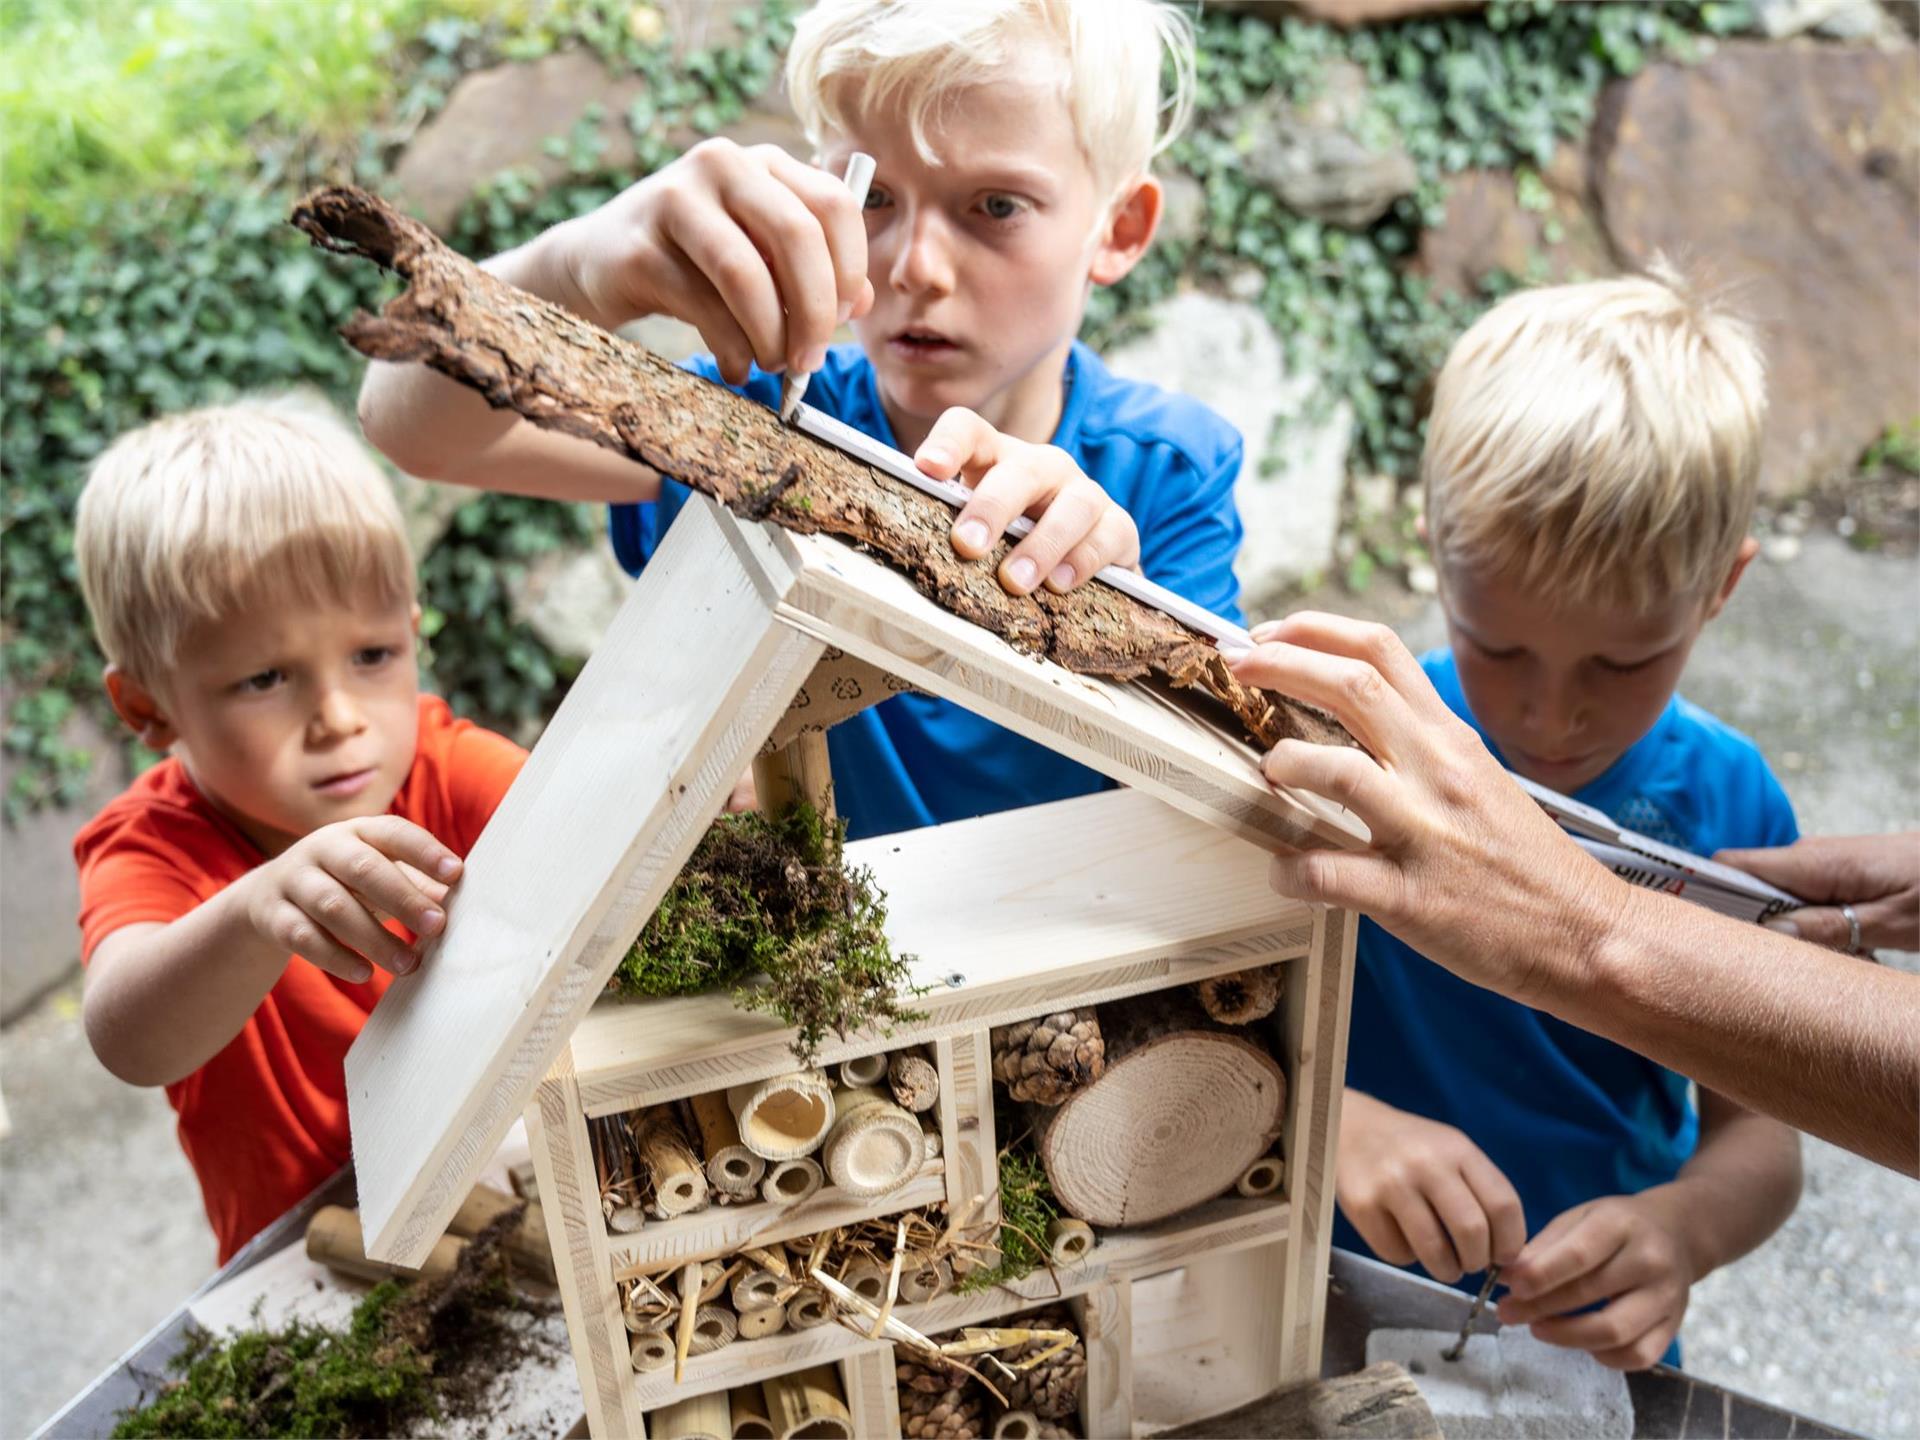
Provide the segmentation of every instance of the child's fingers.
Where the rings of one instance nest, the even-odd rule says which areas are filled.
[[[773,271],[785,325],[779,357],[790,369],[812,371],[822,363],[826,346],[838,321],[838,281],[827,237],[819,219],[794,190],[757,164],[734,171],[722,196],[728,209]]]
[[[1435,1279],[1449,1284],[1458,1279],[1464,1270],[1449,1238],[1444,1224],[1423,1192],[1413,1191],[1396,1200],[1392,1207],[1393,1216],[1408,1240],[1418,1260]]]
[[[1538,1320],[1530,1326],[1534,1338],[1553,1344],[1594,1352],[1615,1352],[1632,1346],[1657,1328],[1669,1313],[1666,1298],[1654,1289],[1638,1289],[1625,1294],[1599,1310]],[[1642,1364],[1651,1363],[1665,1348],[1665,1340]]]
[[[332,940],[373,963],[396,974],[408,973],[418,961],[411,949],[370,913],[366,904],[337,879],[318,870],[307,870],[289,886],[289,898]],[[391,869],[390,862],[380,861]]]
[[[372,977],[372,968],[364,959],[333,940],[301,909],[291,901],[280,900],[267,915],[261,927],[278,946],[349,983],[363,983]]]
[[[775,177],[788,186],[814,215],[823,230],[834,273],[837,301],[835,319],[838,324],[863,312],[869,302],[867,236],[863,212],[842,179],[822,169],[801,162],[775,146],[755,147],[755,154],[765,149],[768,168]]]
[[[1576,1275],[1551,1289],[1518,1299],[1510,1295],[1502,1300],[1498,1311],[1503,1323],[1526,1323],[1565,1315],[1632,1289],[1643,1280],[1624,1249],[1615,1252],[1592,1270]]]
[[[1619,1252],[1628,1239],[1625,1228],[1609,1221],[1607,1214],[1590,1205],[1577,1208],[1550,1222],[1525,1248],[1517,1261],[1504,1272],[1510,1300],[1518,1307],[1551,1294],[1581,1277],[1598,1271]]]
[[[408,883],[418,890],[436,905],[443,904],[450,891],[449,886],[428,876],[407,861],[395,861],[398,867]]]
[[[459,856],[419,825],[394,815],[382,815],[349,822],[352,834],[389,859],[406,862],[424,873],[449,883],[455,882],[464,869],[464,863]],[[342,876],[349,881],[354,877]]]
[[[1106,507],[1090,536],[1071,549],[1047,577],[1045,583],[1056,592],[1064,593],[1083,583],[1108,566],[1130,567],[1137,563],[1139,555],[1139,540],[1137,528],[1129,515],[1117,503]]]
[[[1040,467],[1003,464],[983,478],[978,494],[1004,476],[1004,504],[1018,505],[1022,497],[1048,497],[1044,511],[1038,516],[1030,533],[1016,544],[998,568],[1003,587],[1016,594],[1027,594],[1054,575],[1071,551],[1093,536],[1106,512],[1116,508],[1109,496],[1093,481],[1075,473],[1071,479],[1035,472]],[[1022,510],[1035,503],[1029,498]]]
[[[1429,1186],[1428,1199],[1446,1229],[1451,1247],[1463,1274],[1484,1271],[1490,1263],[1492,1229],[1490,1222],[1476,1195],[1458,1174],[1438,1175]],[[1444,1277],[1449,1283],[1461,1277],[1457,1275]]]
[[[974,412],[963,407],[952,407],[941,414],[914,454],[915,463],[928,475],[944,480],[959,479],[968,484],[976,483],[986,471],[999,462],[1008,449],[1007,438]]]
[[[1463,1158],[1461,1169],[1462,1178],[1473,1191],[1490,1224],[1490,1262],[1506,1265],[1515,1260],[1524,1248],[1527,1238],[1524,1208],[1516,1189],[1505,1175],[1484,1153],[1478,1151]]]
[[[751,346],[754,360],[766,371],[777,372],[786,367],[785,320],[774,275],[754,244],[733,218],[719,207],[689,206],[672,216],[670,236],[718,294]]]

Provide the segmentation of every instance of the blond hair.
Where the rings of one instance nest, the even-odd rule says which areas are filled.
[[[1672,595],[1705,595],[1723,582],[1750,525],[1765,404],[1764,360],[1750,327],[1695,291],[1658,257],[1645,275],[1531,290],[1495,305],[1455,343],[1439,375],[1422,463],[1428,536],[1443,576],[1449,564],[1479,568],[1541,595],[1644,612]]]
[[[1098,188],[1105,193],[1147,170],[1153,158],[1177,137],[1192,111],[1194,84],[1194,48],[1191,24],[1183,13],[1155,0],[823,0],[798,20],[785,74],[791,102],[811,142],[819,148],[830,134],[848,132],[853,117],[868,109],[902,107],[915,148],[929,164],[941,163],[928,138],[943,106],[957,91],[1005,76],[1036,54],[1058,59],[1057,87]],[[1172,86],[1164,102],[1160,94],[1163,55],[1171,64]],[[857,80],[857,93],[841,83]]]
[[[186,630],[197,622],[217,622],[259,604],[363,604],[371,600],[411,601],[416,583],[413,558],[392,486],[351,429],[316,395],[294,394],[251,398],[165,417],[120,437],[94,464],[79,502],[73,539],[82,589],[103,654],[149,687],[161,688]]]

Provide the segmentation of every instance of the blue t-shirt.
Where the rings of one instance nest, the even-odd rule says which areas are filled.
[[[1198,402],[1116,376],[1088,349],[1075,341],[1065,367],[1063,411],[1052,440],[1134,518],[1140,534],[1142,572],[1149,578],[1224,617],[1240,620],[1233,564],[1244,531],[1232,498],[1242,459],[1242,439],[1228,423]],[[1100,774],[943,700],[903,694],[864,711],[827,731],[837,807],[856,839],[1087,794],[1110,784]],[[810,381],[806,402],[890,445],[897,444],[882,406],[871,365],[857,345],[832,347],[825,365]],[[657,502],[612,506],[609,529],[616,556],[629,572],[638,575],[691,492],[668,479]],[[780,377],[755,370],[741,391],[771,408],[778,405]],[[710,380],[720,378],[712,360],[701,356],[688,366]]]
[[[1510,1179],[1523,1202],[1529,1235],[1572,1206],[1607,1195],[1634,1193],[1671,1180],[1696,1147],[1699,1125],[1684,1077],[1610,1041],[1459,979],[1368,920],[1359,932],[1349,1048],[1348,1085],[1391,1105],[1454,1126],[1469,1136]],[[1573,797],[1608,814],[1622,826],[1707,857],[1722,848],[1784,845],[1799,834],[1790,803],[1755,744],[1705,711],[1675,695],[1647,735]],[[1477,730],[1498,759],[1498,752],[1469,711],[1451,652],[1439,649],[1421,658],[1425,671],[1448,706]],[[1337,1217],[1335,1244],[1370,1253],[1343,1214]]]

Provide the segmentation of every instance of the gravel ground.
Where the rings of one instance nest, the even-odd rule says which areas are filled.
[[[214,1248],[163,1097],[116,1083],[91,1060],[71,987],[0,1033],[0,1079],[13,1125],[0,1159],[0,1435],[26,1434],[172,1309],[212,1267]],[[1728,613],[1700,642],[1685,692],[1757,738],[1774,762],[1808,832],[1872,831],[1920,825],[1920,571],[1911,560],[1857,554],[1830,537],[1813,535],[1791,563],[1756,565]],[[1704,1377],[1870,1435],[1920,1434],[1920,1187],[1817,1141],[1806,1142],[1807,1192],[1795,1217],[1762,1249],[1697,1286],[1685,1333],[1690,1367]],[[1418,644],[1436,643],[1440,626],[1431,601],[1377,590],[1361,608],[1345,597],[1327,597],[1329,608],[1378,610]]]

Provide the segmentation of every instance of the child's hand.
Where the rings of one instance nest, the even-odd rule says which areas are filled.
[[[864,218],[845,184],[827,172],[802,163],[772,144],[745,149],[722,137],[708,140],[591,213],[553,231],[581,312],[611,327],[651,314],[670,314],[697,327],[728,382],[743,384],[754,361],[765,370],[818,369],[835,328],[871,307]]]
[[[1524,1211],[1515,1188],[1479,1147],[1458,1129],[1405,1112],[1350,1089],[1344,1096],[1336,1172],[1336,1198],[1340,1208],[1376,1255],[1390,1263],[1405,1265],[1418,1260],[1433,1277],[1446,1283],[1518,1257],[1526,1240]]]
[[[1659,1361],[1681,1326],[1695,1274],[1673,1186],[1661,1186],[1634,1195],[1605,1197],[1570,1209],[1545,1226],[1501,1277],[1510,1290],[1499,1306],[1499,1319],[1506,1324],[1530,1323],[1533,1334],[1542,1341],[1587,1351],[1603,1364],[1620,1370],[1642,1370]],[[1588,1313],[1571,1314],[1603,1300],[1605,1305]]]
[[[1029,443],[1001,433],[971,410],[956,408],[943,413],[913,457],[923,471],[943,481],[958,478],[974,488],[974,497],[956,516],[950,535],[955,550],[969,560],[986,555],[1015,517],[1025,513],[1035,520],[1033,531],[1010,551],[997,572],[1007,591],[1024,596],[1043,582],[1056,593],[1069,591],[1107,565],[1134,566],[1139,558],[1139,535],[1132,518],[1059,447]]]
[[[370,979],[373,963],[396,974],[407,974],[417,964],[418,955],[380,922],[391,915],[420,937],[433,935],[443,927],[446,884],[459,877],[462,861],[419,825],[385,814],[338,822],[316,830],[247,876],[246,914],[256,934],[352,984]]]

